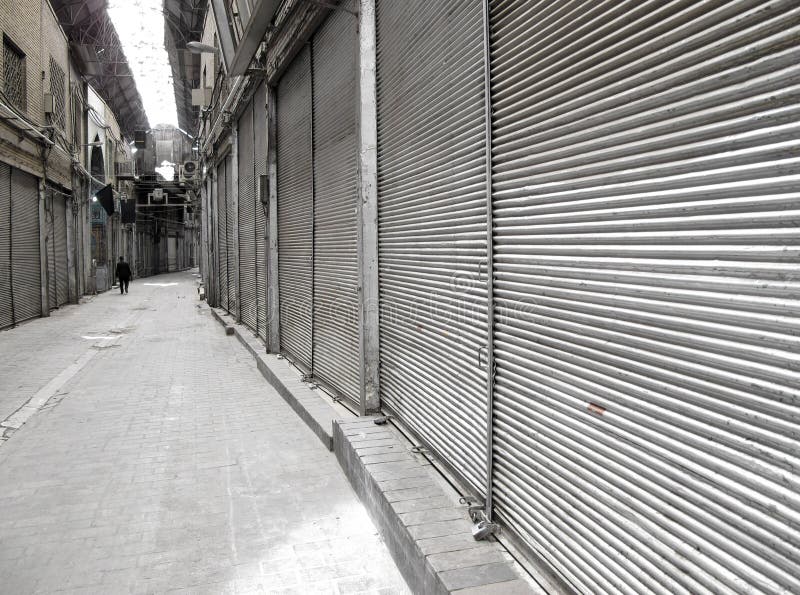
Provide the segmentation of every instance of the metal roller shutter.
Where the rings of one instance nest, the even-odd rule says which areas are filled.
[[[39,217],[39,201],[38,182],[36,178],[20,170],[11,168],[11,191],[12,285],[15,319],[16,323],[42,315],[40,244]]]
[[[257,334],[266,341],[268,334],[267,299],[267,266],[266,257],[267,235],[267,224],[265,210],[261,202],[262,196],[257,196],[255,211],[256,256],[256,292],[257,314]],[[267,135],[266,114],[266,86],[263,82],[256,91],[253,100],[254,159],[255,175],[255,187],[259,189],[259,181],[263,175],[267,175],[266,152]]]
[[[256,276],[256,255],[255,220],[256,202],[254,181],[253,144],[253,115],[252,102],[249,102],[239,119],[238,128],[238,174],[239,196],[238,200],[239,242],[239,253],[240,305],[242,322],[254,331],[257,331]]]
[[[217,249],[219,277],[219,302],[218,306],[226,310],[229,310],[228,293],[228,284],[227,225],[226,161],[223,160],[217,167],[216,192],[217,190]]]
[[[13,302],[11,270],[11,256],[12,252],[11,237],[11,167],[4,163],[0,163],[0,330],[14,324],[13,309]]]
[[[312,345],[313,271],[312,267],[313,249],[313,179],[312,156],[312,95],[310,49],[304,48],[297,56],[279,82],[277,94],[277,150],[279,254],[280,330],[281,350],[310,371],[312,363]]]
[[[485,371],[478,367],[479,351],[488,344],[486,270],[487,243],[483,31],[482,4],[477,1],[438,2],[378,0],[377,9],[378,164],[381,388],[382,401],[432,445],[478,492],[485,493],[487,380]]]
[[[54,197],[54,207],[53,211],[54,219],[54,241],[56,264],[56,304],[59,306],[66,304],[69,300],[68,275],[67,232],[66,207],[65,196],[57,194]]]
[[[57,273],[55,239],[55,222],[54,205],[56,197],[53,189],[47,188],[45,194],[46,238],[45,242],[47,259],[47,279],[48,305],[50,310],[57,308]]]
[[[313,369],[314,377],[357,404],[359,398],[358,265],[356,209],[357,205],[356,88],[357,20],[354,15],[341,10],[333,12],[313,39],[314,145],[314,320]]]
[[[238,258],[238,249],[236,243],[236,231],[235,227],[238,223],[237,202],[234,197],[233,176],[233,163],[232,156],[228,155],[225,160],[226,227],[226,241],[227,267],[228,311],[235,316],[238,311],[239,303],[239,289],[237,284]]]
[[[497,515],[582,593],[691,593],[800,592],[800,481],[797,474],[800,423],[798,231],[798,76],[800,13],[797,2],[539,2],[491,1],[495,295],[498,313],[495,335],[495,501]]]

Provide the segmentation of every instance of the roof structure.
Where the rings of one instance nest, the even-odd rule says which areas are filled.
[[[192,105],[191,90],[200,86],[200,55],[192,53],[185,49],[189,41],[201,41],[208,0],[164,0],[164,12],[166,21],[165,32],[165,43],[173,73],[174,89],[180,129],[194,132],[199,116],[199,107]]]
[[[113,110],[124,135],[131,139],[134,130],[149,128],[148,120],[133,76],[116,31],[107,13],[105,0],[50,0],[56,14],[69,39],[72,52],[89,84],[94,88]]]

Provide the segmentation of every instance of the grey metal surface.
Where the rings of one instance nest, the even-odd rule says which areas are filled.
[[[13,314],[11,256],[12,252],[11,235],[11,167],[7,164],[0,162],[0,329],[8,327],[14,324]]]
[[[53,189],[48,187],[45,191],[45,225],[44,227],[46,236],[45,241],[45,250],[47,267],[46,284],[48,302],[48,306],[50,310],[57,308],[57,278],[56,251],[54,235],[55,233],[55,215],[54,211],[55,193]]]
[[[217,207],[217,235],[218,239],[217,250],[219,277],[219,297],[218,295],[219,306],[226,310],[229,310],[228,292],[228,256],[227,249],[228,245],[227,234],[227,212],[226,171],[226,161],[222,160],[217,167],[217,174],[214,182],[216,187]]]
[[[485,491],[485,445],[486,371],[479,367],[479,354],[487,342],[486,218],[482,3],[474,1],[444,2],[378,0],[377,5],[377,73],[379,253],[381,324],[380,338],[382,403],[388,406],[430,444],[479,494]]]
[[[798,3],[740,1],[724,3],[674,2],[532,3],[515,1],[492,1],[493,178],[496,322],[495,451],[495,513],[582,593],[800,593],[800,484],[797,476],[800,405],[798,318],[800,308],[797,157],[798,125]]]
[[[237,202],[233,194],[234,189],[233,180],[233,160],[230,152],[225,158],[225,169],[224,188],[226,200],[226,233],[227,277],[227,310],[236,317],[238,310],[238,288],[237,283],[238,261],[238,252],[236,238],[236,229],[238,221]]]
[[[312,364],[313,252],[313,179],[312,156],[312,94],[310,50],[306,47],[297,56],[279,83],[277,94],[277,201],[278,205],[280,300],[280,349],[298,364],[310,370]]]
[[[12,225],[11,235],[12,249],[12,285],[15,319],[16,323],[42,315],[42,296],[39,218],[39,201],[38,182],[36,178],[15,168],[11,168],[11,203]]]
[[[253,331],[257,330],[256,233],[255,215],[257,206],[256,202],[254,178],[253,129],[253,116],[252,101],[248,101],[247,107],[243,111],[238,122],[238,178],[239,196],[238,201],[239,255],[240,305],[242,322]]]
[[[60,307],[69,301],[68,280],[67,224],[66,211],[66,196],[59,194],[55,194],[53,202],[53,222],[54,230],[53,239],[56,263],[56,305]]]
[[[353,14],[340,10],[333,12],[313,38],[314,197],[314,248],[313,373],[316,378],[356,405],[359,401],[359,361],[357,209],[356,85],[357,19]]]
[[[256,192],[255,209],[256,265],[256,298],[257,334],[266,341],[268,336],[267,295],[267,214],[259,192],[261,176],[267,175],[266,146],[267,141],[266,86],[262,83],[256,91],[253,97],[254,162],[254,180]]]

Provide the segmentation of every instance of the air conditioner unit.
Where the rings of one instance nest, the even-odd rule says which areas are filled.
[[[195,161],[185,161],[181,167],[179,177],[179,181],[184,182],[197,180],[199,177],[199,172],[198,163]]]

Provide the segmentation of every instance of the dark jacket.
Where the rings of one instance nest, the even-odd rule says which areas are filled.
[[[116,277],[120,279],[125,279],[129,280],[131,277],[131,271],[130,267],[127,262],[118,262],[116,266]]]

